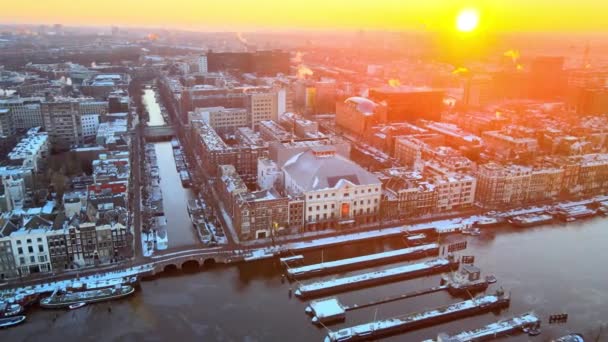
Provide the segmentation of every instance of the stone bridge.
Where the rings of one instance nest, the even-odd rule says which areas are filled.
[[[156,255],[151,256],[148,260],[153,266],[154,271],[152,275],[163,272],[176,270],[180,270],[186,267],[192,268],[207,267],[217,264],[227,264],[242,261],[245,257],[231,250],[227,250],[221,247],[210,249],[193,249]]]
[[[176,134],[174,127],[169,125],[165,125],[163,126],[148,126],[144,128],[144,136],[145,140],[150,142],[167,141],[171,140]]]

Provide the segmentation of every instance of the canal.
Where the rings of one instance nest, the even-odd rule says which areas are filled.
[[[113,303],[111,314],[107,309],[109,304],[92,305],[72,312],[33,310],[25,324],[0,332],[0,341],[59,341],[83,339],[99,341],[180,340],[219,341],[322,341],[326,331],[310,324],[309,317],[304,314],[306,303],[288,295],[289,288],[295,288],[296,283],[281,282],[281,271],[277,261],[269,260],[233,266],[219,266],[199,272],[180,273],[142,283],[141,291],[131,298]],[[591,341],[595,341],[601,325],[608,321],[608,285],[606,274],[608,235],[608,221],[602,217],[586,221],[525,229],[502,227],[485,229],[480,236],[449,236],[442,243],[468,240],[468,248],[460,255],[474,255],[483,273],[496,275],[498,283],[490,286],[489,293],[501,286],[513,295],[509,310],[471,317],[387,338],[386,341],[418,341],[436,336],[439,331],[451,333],[476,328],[505,317],[533,310],[543,319],[541,336],[533,338],[523,335],[508,337],[503,341],[547,341],[553,337],[572,332],[580,332]],[[463,300],[450,297],[446,292],[437,293],[349,312],[345,323],[331,326],[335,329],[416,311]],[[438,285],[439,274],[345,293],[337,295],[344,304],[364,303],[371,300]],[[306,263],[332,260],[404,247],[399,237],[380,241],[330,248],[305,254]],[[568,323],[548,325],[547,316],[555,313],[569,313]],[[608,341],[607,330],[605,326],[599,341]]]
[[[170,141],[154,143],[158,163],[161,189],[163,197],[163,205],[165,216],[167,222],[168,248],[187,246],[200,243],[193,228],[187,212],[187,206],[188,200],[193,199],[194,195],[191,190],[182,187],[180,178],[177,171]],[[161,114],[161,109],[157,101],[156,95],[154,89],[144,89],[143,102],[146,107],[149,114],[148,126],[161,126],[167,124]]]

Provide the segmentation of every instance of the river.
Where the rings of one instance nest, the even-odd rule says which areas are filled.
[[[181,181],[176,169],[171,143],[169,142],[154,143],[159,169],[161,190],[163,195],[163,206],[167,222],[168,248],[177,247],[188,246],[200,243],[193,228],[187,212],[187,204],[188,200],[193,199],[194,195],[192,191],[181,186]],[[148,126],[161,126],[166,124],[163,117],[153,89],[144,89],[143,102],[147,109],[149,114]]]
[[[103,341],[123,340],[242,341],[321,341],[326,332],[312,325],[304,312],[306,302],[288,296],[288,290],[296,285],[281,282],[281,271],[276,261],[268,260],[234,266],[219,266],[196,273],[180,273],[142,283],[141,291],[131,298],[112,303],[112,313],[107,312],[108,304],[92,305],[73,312],[36,310],[29,315],[27,324],[0,332],[1,341],[68,341],[80,339]],[[603,217],[586,221],[525,229],[502,227],[484,230],[480,237],[449,236],[441,243],[468,240],[468,247],[463,255],[476,255],[476,264],[487,274],[495,274],[499,281],[487,291],[492,291],[500,286],[512,293],[511,307],[498,315],[489,313],[387,338],[386,341],[418,341],[436,336],[437,332],[443,331],[451,333],[476,328],[504,317],[533,310],[543,318],[542,334],[536,338],[520,335],[502,340],[507,341],[545,341],[552,337],[571,332],[579,332],[591,337],[608,318],[608,285],[605,266],[608,262],[608,223]],[[343,327],[421,310],[461,300],[441,292],[347,313],[347,321],[331,328]],[[349,292],[337,295],[344,304],[364,303],[371,300],[437,285],[440,277],[436,275]],[[404,247],[399,238],[331,248],[304,254],[307,263],[331,260]],[[548,325],[547,316],[555,313],[569,313],[569,320],[566,324]],[[608,339],[605,328],[600,341]],[[59,317],[53,323],[55,313]]]

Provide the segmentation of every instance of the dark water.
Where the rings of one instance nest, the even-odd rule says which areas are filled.
[[[142,290],[129,299],[112,303],[112,313],[107,312],[108,304],[90,305],[74,312],[33,310],[26,324],[0,332],[0,341],[72,341],[79,340],[112,341],[166,340],[189,341],[322,341],[326,331],[313,327],[304,313],[305,302],[288,297],[288,289],[296,284],[281,283],[280,270],[276,261],[262,261],[237,266],[212,268],[197,273],[179,274],[142,283]],[[571,332],[581,332],[589,338],[595,338],[601,324],[608,322],[608,279],[606,271],[608,260],[608,219],[597,218],[587,221],[522,230],[500,228],[484,231],[480,237],[468,237],[469,247],[463,254],[476,256],[476,263],[486,273],[494,273],[499,281],[487,291],[492,291],[500,285],[512,293],[512,305],[498,316],[493,313],[463,319],[386,339],[390,341],[418,341],[436,336],[437,332],[444,331],[451,333],[476,328],[504,317],[533,310],[543,318],[542,334],[534,339],[523,335],[502,339],[506,341],[546,341],[550,338]],[[331,328],[346,326],[407,313],[462,300],[442,292],[347,313],[347,322]],[[361,303],[386,296],[438,285],[439,279],[437,275],[345,293],[338,296],[344,304]],[[324,261],[404,247],[399,238],[328,249],[323,252]],[[569,313],[568,323],[549,326],[547,316],[554,313]],[[304,255],[309,263],[321,261],[321,252],[312,252]],[[451,236],[445,242],[461,241],[463,236]],[[608,335],[605,331],[598,341],[608,341]],[[54,324],[52,319],[55,314],[60,315]]]
[[[198,244],[199,240],[194,231],[187,212],[187,201],[194,198],[192,191],[181,186],[181,181],[176,169],[172,149],[170,142],[163,142],[161,143],[154,143],[155,147],[161,180],[160,183],[163,196],[163,204],[165,215],[167,222],[168,247],[178,247]],[[156,100],[155,91],[151,89],[145,89],[143,97],[143,101],[149,113],[149,120],[148,125],[153,126],[164,125],[165,121],[161,114],[160,108]]]

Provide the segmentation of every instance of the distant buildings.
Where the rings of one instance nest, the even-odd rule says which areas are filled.
[[[336,125],[345,130],[354,134],[361,136],[365,135],[370,130],[373,125],[387,122],[387,109],[386,105],[377,103],[369,99],[361,97],[351,97],[342,102],[338,102],[336,105]]]
[[[372,88],[369,92],[369,98],[378,103],[385,102],[387,107],[387,121],[392,122],[415,121],[421,119],[440,121],[441,117],[441,112],[443,108],[443,103],[444,91],[424,88],[415,88],[402,86],[392,87],[386,86],[381,88]]]

